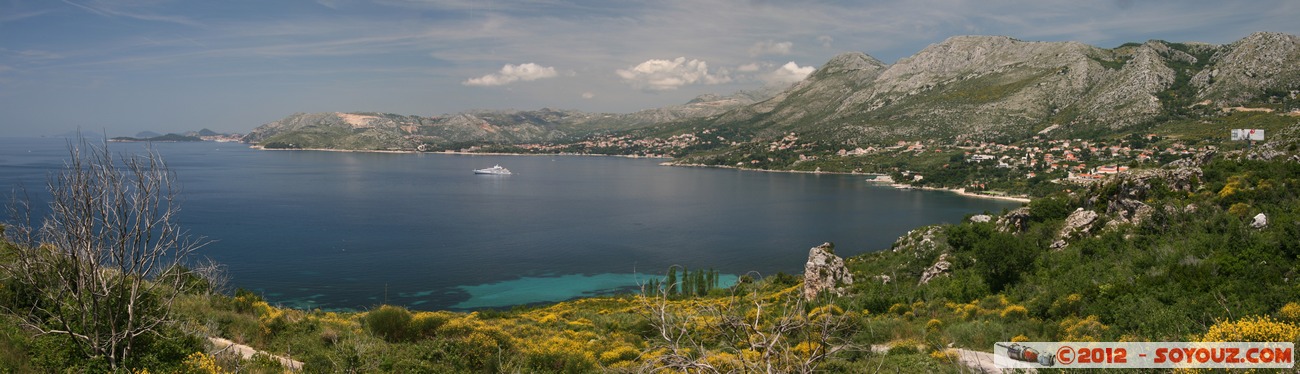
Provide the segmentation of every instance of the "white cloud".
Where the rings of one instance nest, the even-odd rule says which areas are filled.
[[[799,67],[795,62],[789,62],[764,76],[764,80],[770,83],[780,84],[797,82],[802,80],[817,69],[812,66]]]
[[[559,73],[552,67],[541,66],[534,63],[523,63],[525,64],[515,65],[507,64],[497,73],[485,75],[481,77],[465,80],[462,84],[468,86],[499,86],[508,84],[518,81],[531,81],[540,79],[556,77]]]
[[[777,42],[770,40],[755,43],[749,50],[750,57],[754,57],[762,55],[790,55],[793,46],[793,42]]]
[[[584,99],[591,99],[595,97],[595,94],[591,92],[585,92],[581,94],[581,97]]]
[[[346,4],[346,0],[316,0],[315,2],[319,4],[328,8],[338,10],[342,8]]]
[[[820,35],[822,36],[818,36],[816,40],[821,44],[823,48],[831,48],[831,45],[834,39],[831,36],[827,35]]]
[[[698,84],[717,84],[729,82],[731,78],[724,71],[717,74],[710,74],[706,62],[694,59],[688,60],[683,56],[672,60],[651,59],[628,69],[617,69],[616,74],[635,87],[651,90],[673,90],[685,85]]]
[[[64,3],[69,4],[93,14],[109,18],[123,18],[156,22],[172,23],[197,27],[203,27],[204,25],[188,17],[180,16],[162,15],[135,11],[128,8],[147,6],[148,2],[137,4],[133,4],[129,2],[119,2],[122,4],[115,4],[107,2],[96,1],[85,4],[81,4],[68,0],[63,0]]]
[[[760,63],[750,63],[737,67],[737,70],[741,72],[755,72],[761,69]]]

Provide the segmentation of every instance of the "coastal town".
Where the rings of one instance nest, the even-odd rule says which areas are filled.
[[[930,140],[900,140],[888,145],[827,146],[824,141],[812,140],[792,132],[764,143],[743,159],[719,160],[679,159],[676,164],[752,169],[869,174],[881,176],[877,180],[917,187],[956,189],[976,192],[1026,194],[1025,182],[1048,182],[1062,189],[1093,183],[1135,167],[1162,165],[1176,160],[1218,150],[1222,143],[1210,141],[1184,141],[1153,134],[1137,134],[1109,139],[1057,139],[1039,135],[1014,143],[968,140],[953,143]],[[488,146],[465,147],[459,152],[482,152],[505,151],[518,153],[595,154],[637,157],[680,158],[695,150],[742,145],[711,128],[694,132],[662,137],[642,137],[626,134],[593,136],[572,143],[538,143],[514,145],[506,149]]]

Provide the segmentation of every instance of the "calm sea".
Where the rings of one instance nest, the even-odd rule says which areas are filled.
[[[216,240],[200,253],[228,266],[233,285],[260,292],[273,303],[303,308],[341,309],[366,308],[386,302],[421,309],[468,309],[553,301],[625,290],[675,264],[694,269],[715,268],[726,274],[801,272],[809,248],[830,240],[842,256],[884,249],[905,232],[921,225],[958,221],[969,214],[1017,207],[1018,203],[966,198],[943,192],[898,190],[866,183],[862,176],[797,174],[659,166],[660,160],[570,156],[490,156],[253,150],[239,143],[161,143],[153,145],[179,177],[182,189],[181,224],[193,234]],[[22,183],[35,199],[42,199],[45,179],[68,158],[67,140],[44,138],[0,138],[0,186],[7,197],[11,187]],[[499,164],[514,171],[510,176],[473,175],[472,170]],[[140,152],[142,143],[114,143],[109,146],[119,152]]]

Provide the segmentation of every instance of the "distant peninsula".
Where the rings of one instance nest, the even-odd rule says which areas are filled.
[[[197,136],[191,136],[176,134],[168,134],[159,136],[140,138],[142,137],[115,137],[110,139],[110,141],[119,142],[201,142],[205,140]]]
[[[201,142],[205,141],[224,142],[242,142],[244,135],[235,133],[234,134],[218,133],[207,128],[197,131],[192,131],[181,133],[169,133],[164,135],[149,131],[145,131],[138,133],[132,137],[113,137],[108,140],[118,142]]]

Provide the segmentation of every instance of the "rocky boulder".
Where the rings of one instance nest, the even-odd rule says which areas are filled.
[[[948,247],[947,243],[938,236],[944,232],[942,226],[928,226],[912,230],[902,236],[891,246],[891,250],[897,252],[911,252],[919,258],[936,251],[946,251]]]
[[[1253,228],[1258,229],[1262,229],[1268,226],[1268,221],[1267,216],[1263,213],[1260,213],[1254,216],[1252,221],[1250,225]]]
[[[1001,232],[1010,232],[1017,233],[1027,231],[1031,216],[1031,210],[1027,207],[1022,207],[1011,211],[997,219],[996,224],[997,230]]]
[[[929,283],[933,279],[941,275],[946,275],[953,264],[947,261],[948,253],[943,253],[934,264],[923,272],[918,285],[924,285]]]
[[[1172,169],[1194,167],[1200,167],[1205,165],[1212,161],[1214,157],[1217,153],[1217,149],[1210,149],[1191,156],[1179,159],[1166,164],[1166,168]]]
[[[1140,224],[1151,216],[1155,211],[1152,207],[1140,201],[1131,199],[1121,199],[1119,200],[1113,200],[1108,203],[1107,214],[1116,216],[1118,222],[1125,223]]]
[[[984,223],[989,222],[993,219],[990,215],[986,215],[980,214],[982,215],[975,215],[970,217],[969,219],[971,222],[978,223]]]
[[[1090,210],[1086,210],[1079,208],[1067,217],[1063,226],[1058,235],[1058,240],[1051,245],[1051,249],[1057,249],[1064,248],[1067,240],[1080,235],[1084,235],[1090,232],[1095,223],[1097,222],[1098,214]]]
[[[823,292],[829,291],[838,296],[842,296],[845,291],[845,286],[853,284],[853,277],[845,266],[842,258],[834,254],[833,250],[834,246],[829,242],[810,249],[807,263],[805,264],[803,294],[806,300],[814,299]]]
[[[1171,190],[1185,192],[1190,192],[1194,191],[1204,172],[1199,167],[1182,167],[1173,169],[1145,169],[1118,174],[1114,179],[1116,187],[1114,195],[1110,196],[1113,200],[1124,199],[1143,200],[1147,198],[1148,194],[1158,183]]]

